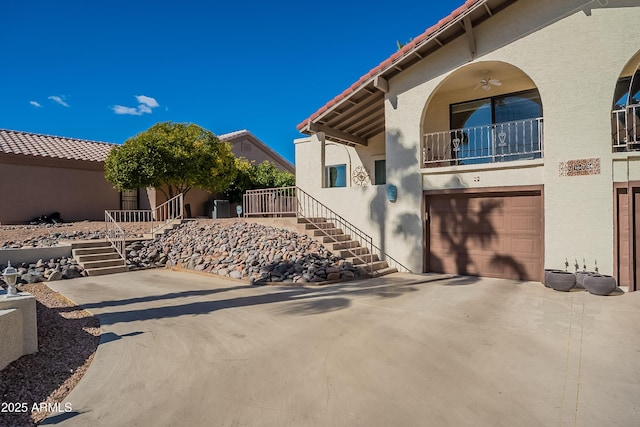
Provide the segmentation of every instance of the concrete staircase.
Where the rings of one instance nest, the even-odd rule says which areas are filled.
[[[89,276],[94,276],[124,272],[128,271],[127,266],[108,240],[93,240],[88,241],[72,243],[72,256],[86,271]]]
[[[152,232],[143,234],[143,239],[153,239],[170,231],[176,228],[182,224],[188,221],[193,221],[190,219],[174,219],[159,227],[154,229]]]
[[[378,254],[372,254],[368,248],[362,246],[360,242],[354,239],[333,223],[324,218],[305,218],[299,217],[298,222],[301,231],[310,236],[320,240],[324,244],[328,246],[334,252],[338,252],[339,256],[356,266],[367,269],[371,264],[373,272],[372,276],[377,277],[397,272],[397,268],[389,267],[387,261],[380,260]]]

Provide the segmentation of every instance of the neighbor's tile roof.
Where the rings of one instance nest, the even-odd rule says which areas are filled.
[[[441,20],[405,45],[398,51],[381,63],[372,69],[340,94],[336,96],[309,117],[297,125],[297,129],[300,130],[331,107],[342,100],[368,82],[373,77],[393,65],[397,60],[406,55],[409,55],[414,47],[430,37],[439,30],[458,18],[465,12],[477,3],[484,1],[482,0],[466,0],[465,3],[453,11],[446,17]]]
[[[0,153],[14,154],[45,157],[100,162],[104,161],[115,144],[70,138],[30,133],[18,131],[0,129]]]

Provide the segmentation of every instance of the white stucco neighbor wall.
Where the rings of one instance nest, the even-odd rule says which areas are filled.
[[[363,188],[321,189],[321,144],[316,136],[296,143],[297,183],[315,194],[366,230],[371,229],[384,243],[387,252],[415,271],[422,271],[424,230],[423,191],[446,188],[457,188],[544,185],[545,268],[564,268],[564,260],[585,259],[590,269],[596,261],[601,272],[612,275],[614,262],[613,181],[640,180],[640,159],[636,156],[613,154],[611,147],[611,107],[615,85],[626,64],[640,49],[640,5],[635,1],[610,0],[607,5],[579,0],[520,0],[474,29],[478,54],[471,60],[466,39],[462,36],[390,80],[385,104],[387,183],[398,186],[398,201],[392,204],[386,200],[386,188]],[[535,84],[541,95],[544,119],[544,159],[487,166],[455,166],[443,168],[420,169],[420,143],[425,111],[442,83],[464,67],[485,61],[497,61],[517,67]],[[600,174],[587,176],[560,176],[559,167],[563,161],[600,158]],[[434,128],[448,129],[448,106],[444,106],[436,120],[445,122],[433,124]],[[468,100],[487,95],[469,93]]]

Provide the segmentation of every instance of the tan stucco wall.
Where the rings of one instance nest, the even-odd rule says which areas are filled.
[[[7,224],[28,223],[32,218],[58,211],[64,221],[92,220],[104,220],[104,210],[109,209],[120,209],[120,194],[104,179],[104,172],[101,165],[88,165],[87,169],[73,168],[83,166],[70,160],[65,162],[49,159],[43,162],[38,159],[25,159],[17,160],[14,158],[4,161],[0,158],[0,223]]]
[[[640,49],[640,6],[635,2],[610,0],[605,8],[594,2],[570,0],[560,2],[520,0],[473,30],[479,55],[471,60],[466,38],[461,37],[390,80],[385,102],[387,182],[398,186],[398,202],[390,203],[370,188],[321,189],[320,144],[315,137],[296,143],[297,182],[325,200],[340,213],[351,218],[361,227],[379,233],[389,253],[416,271],[422,271],[424,228],[422,190],[448,188],[544,185],[545,225],[545,267],[564,267],[564,260],[586,259],[589,267],[596,261],[601,272],[612,275],[614,258],[613,225],[613,180],[625,180],[640,175],[640,163],[634,159],[617,162],[614,172],[611,145],[611,106],[615,84],[628,62]],[[433,125],[448,130],[448,103],[461,94],[434,94],[445,78],[463,67],[486,61],[496,61],[516,66],[533,82],[540,92],[544,110],[544,160],[535,160],[525,167],[504,168],[468,166],[420,171],[419,151],[424,116],[430,102],[442,102],[441,125]],[[601,174],[577,177],[559,177],[559,164],[563,161],[598,157],[601,161]],[[353,213],[367,208],[375,210],[369,214]],[[483,97],[470,93],[467,100]],[[385,220],[382,226],[375,219]],[[585,11],[586,4],[593,8]]]
[[[281,171],[295,172],[294,166],[282,158],[269,147],[268,147],[262,142],[249,135],[241,135],[225,141],[231,144],[232,152],[235,156],[240,158],[243,157],[250,161],[254,161],[256,165],[264,161],[271,161]]]

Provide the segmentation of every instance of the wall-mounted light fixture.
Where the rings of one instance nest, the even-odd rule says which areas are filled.
[[[397,188],[395,185],[389,184],[387,188],[387,197],[390,202],[395,203],[397,199]]]

